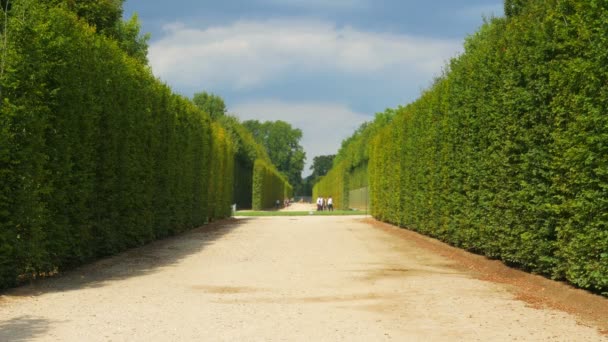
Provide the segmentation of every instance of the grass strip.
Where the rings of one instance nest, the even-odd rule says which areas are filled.
[[[337,210],[335,211],[238,211],[233,215],[236,216],[257,217],[260,216],[335,216],[358,215],[367,215],[366,211],[342,210]]]

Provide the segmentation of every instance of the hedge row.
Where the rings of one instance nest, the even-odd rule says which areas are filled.
[[[332,169],[313,186],[313,198],[320,196],[325,197],[332,196],[336,209],[349,209],[349,191],[359,189],[368,186],[368,173],[369,145],[376,134],[391,122],[397,110],[388,109],[381,113],[376,113],[374,121],[364,123],[356,130],[352,136],[344,140],[340,149],[334,159]]]
[[[279,199],[281,206],[285,198],[291,198],[293,195],[293,189],[284,176],[276,170],[276,168],[270,163],[261,159],[255,161],[253,173],[253,187],[252,202],[254,210],[259,210],[273,208],[275,205],[277,200]]]
[[[556,279],[566,279],[577,286],[608,294],[608,103],[608,42],[605,38],[608,19],[608,3],[603,1],[537,0],[510,9],[511,16],[492,20],[466,41],[464,54],[450,63],[448,72],[415,102],[400,111],[391,125],[375,136],[370,148],[369,180],[372,192],[373,216],[436,237],[456,245]]]
[[[235,176],[235,163],[234,142],[223,127],[217,122],[212,123],[211,158],[210,172],[208,190],[209,196],[208,200],[210,209],[208,215],[209,219],[230,217],[231,213],[231,206],[233,203],[233,199]]]
[[[376,218],[444,240],[455,245],[555,279],[565,279],[578,286],[608,295],[608,114],[608,42],[605,38],[608,19],[608,3],[599,1],[552,0],[512,2],[506,3],[508,18],[493,18],[465,42],[465,53],[451,61],[444,75],[414,103],[394,110],[388,121],[381,117],[363,126],[343,143],[332,170],[315,186],[316,192],[346,193],[348,185],[367,161],[372,213]]]
[[[234,142],[235,148],[233,202],[239,210],[252,208],[253,188],[253,176],[254,164],[257,159],[270,163],[270,159],[264,147],[256,142],[252,134],[239,121],[236,117],[225,115],[219,118],[219,122],[228,132]]]
[[[14,2],[9,23],[8,46],[3,51],[4,72],[1,79],[0,138],[0,289],[14,285],[19,279],[57,271],[185,230],[228,215],[232,194],[233,144],[220,125],[212,125],[209,116],[156,80],[146,66],[126,55],[115,42],[98,34],[72,13],[60,8],[47,8],[39,2]]]
[[[348,209],[348,170],[345,162],[339,162],[333,166],[331,170],[316,183],[313,187],[313,199],[320,197],[327,198],[331,196],[334,204],[334,208],[339,210]]]

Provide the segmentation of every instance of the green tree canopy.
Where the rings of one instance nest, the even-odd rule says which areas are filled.
[[[147,59],[149,34],[141,35],[141,27],[137,15],[133,15],[128,21],[122,21],[124,0],[48,0],[49,6],[64,6],[70,11],[74,13],[81,19],[85,21],[91,26],[95,27],[97,32],[117,41],[122,50],[130,56],[135,58],[144,64],[147,64]],[[6,0],[2,0],[2,4],[6,3]]]
[[[294,128],[288,123],[280,120],[272,122],[273,121],[260,122],[257,120],[249,120],[242,123],[252,133],[254,137],[266,150],[272,162],[277,168],[282,173],[286,176],[291,184],[295,187],[300,184],[302,179],[301,175],[306,157],[304,150],[300,143],[302,136],[302,130]]]
[[[143,35],[141,33],[141,26],[137,15],[135,14],[127,21],[120,21],[117,25],[115,37],[118,42],[120,47],[124,51],[130,56],[135,58],[144,64],[148,63],[147,57],[148,53],[148,42],[150,38],[149,32]]]
[[[203,91],[199,93],[195,93],[192,100],[196,106],[202,110],[207,113],[215,120],[225,115],[226,111],[226,106],[224,100],[219,96],[209,93]]]
[[[314,180],[325,175],[332,168],[335,155],[323,155],[321,156],[315,156],[313,159],[313,163],[309,169],[313,171],[311,176]]]
[[[270,163],[270,159],[267,154],[265,147],[258,143],[258,141],[254,138],[252,134],[235,116],[229,115],[221,116],[218,121],[231,136],[235,146],[235,150],[237,157],[245,159],[252,163],[257,159],[261,159]]]
[[[52,5],[66,5],[68,9],[77,14],[81,18],[88,22],[92,26],[96,27],[97,31],[105,34],[109,36],[115,36],[116,30],[119,24],[122,20],[124,0],[98,0],[94,1],[88,0],[52,0],[48,2]]]
[[[506,16],[509,17],[515,16],[519,14],[522,10],[527,0],[505,0],[504,5],[504,11]]]

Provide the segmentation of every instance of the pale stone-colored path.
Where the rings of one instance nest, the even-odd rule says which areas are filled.
[[[316,211],[316,204],[305,203],[301,203],[298,202],[290,204],[290,206],[283,208],[280,209],[280,211]]]
[[[60,278],[41,282],[9,292],[0,298],[0,341],[367,341],[605,341],[595,328],[579,325],[574,318],[562,312],[529,308],[500,285],[474,279],[451,266],[449,261],[370,226],[356,217],[326,217],[309,216],[246,218],[198,230],[84,267]]]

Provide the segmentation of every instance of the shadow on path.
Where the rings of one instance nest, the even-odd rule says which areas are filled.
[[[15,342],[22,341],[27,341],[33,338],[41,336],[45,334],[49,330],[50,326],[53,322],[48,319],[26,315],[26,316],[17,317],[6,321],[0,321],[0,341],[11,341]]]
[[[4,294],[8,296],[36,296],[48,293],[62,292],[87,288],[97,288],[105,286],[111,282],[145,275],[153,273],[164,267],[168,267],[179,263],[182,259],[199,252],[205,248],[214,244],[220,239],[251,219],[246,217],[237,219],[229,219],[212,223],[165,239],[152,242],[144,246],[132,249],[107,258],[96,261],[61,274],[56,277],[32,281],[31,283],[6,291]],[[4,341],[1,337],[0,341]]]

